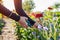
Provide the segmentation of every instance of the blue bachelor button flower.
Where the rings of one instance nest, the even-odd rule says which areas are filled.
[[[36,35],[36,32],[32,32],[33,35]]]

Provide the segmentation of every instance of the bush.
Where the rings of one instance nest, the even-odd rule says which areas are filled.
[[[3,19],[0,19],[0,35],[2,32],[2,28],[4,27],[5,23]]]
[[[47,30],[45,29],[33,28],[28,27],[27,29],[24,28],[18,24],[17,23],[16,32],[17,37],[18,35],[18,40],[60,40],[60,17],[54,16],[55,14],[55,12],[53,12],[45,11],[44,14],[45,14],[43,18],[37,18],[40,19],[41,23],[42,22],[43,27],[47,27],[49,29]],[[53,14],[50,14],[51,13]],[[47,18],[47,19],[46,20],[46,18]]]

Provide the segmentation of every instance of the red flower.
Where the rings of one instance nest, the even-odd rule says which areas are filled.
[[[54,9],[52,7],[48,7],[49,11],[50,10]]]
[[[35,17],[38,18],[43,17],[43,16],[42,12],[41,14],[36,14]]]

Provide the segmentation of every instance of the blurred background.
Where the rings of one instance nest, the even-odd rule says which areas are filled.
[[[27,29],[22,27],[20,24],[13,20],[5,16],[0,13],[0,36],[1,34],[0,39],[2,40],[6,40],[4,39],[9,40],[60,40],[60,0],[22,0],[22,5],[23,9],[30,18],[37,22],[44,27],[43,29],[37,28],[35,28],[31,27],[33,28],[29,27]],[[7,8],[13,12],[17,13],[16,12],[14,6],[14,2],[13,1],[15,0],[0,0],[1,5],[2,4]],[[43,16],[42,17],[42,15],[43,15]],[[39,25],[39,27],[40,27],[40,26]],[[47,28],[48,28],[48,29],[47,30]]]

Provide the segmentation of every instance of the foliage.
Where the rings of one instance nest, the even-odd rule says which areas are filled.
[[[2,31],[2,27],[3,28],[5,24],[4,20],[0,19],[0,35]]]
[[[55,9],[60,8],[60,3],[55,3],[53,6],[53,8],[57,8]]]
[[[2,19],[2,14],[0,12],[0,19]]]
[[[18,38],[18,40],[36,40],[36,30],[35,32],[36,29],[32,28],[34,29],[30,28],[25,29],[27,28],[21,28],[19,25],[16,30]]]
[[[25,0],[23,4],[23,9],[28,12],[30,12],[33,8],[34,10],[35,5],[34,7],[34,4],[33,0]]]
[[[43,27],[47,27],[48,29],[49,30],[41,29],[37,28],[39,29],[36,28],[32,28],[28,27],[27,29],[25,28],[21,28],[23,27],[17,24],[16,30],[16,34],[17,34],[19,40],[59,40],[60,38],[60,17],[56,16],[56,12],[46,11],[44,11],[43,15],[44,13],[44,17],[40,18],[39,18],[42,23]],[[57,13],[58,15],[58,12]]]

